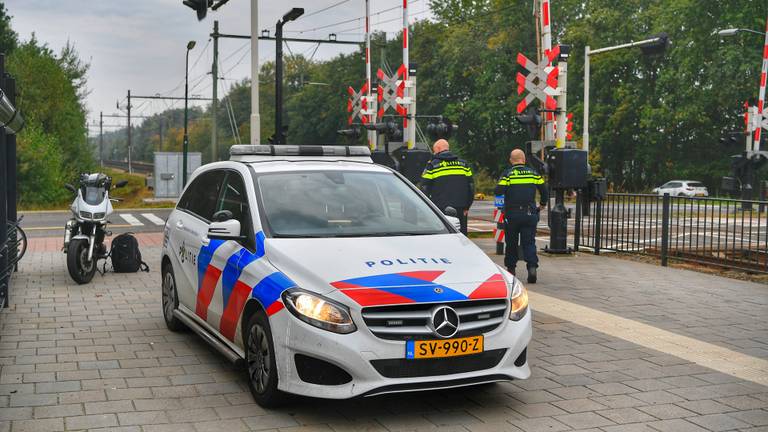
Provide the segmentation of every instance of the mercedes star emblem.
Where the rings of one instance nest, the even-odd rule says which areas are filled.
[[[452,308],[448,306],[442,306],[434,309],[432,316],[432,327],[435,334],[442,338],[449,338],[453,336],[457,333],[459,325],[459,317],[456,311]]]

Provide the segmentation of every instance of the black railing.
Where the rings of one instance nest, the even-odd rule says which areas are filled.
[[[671,259],[710,265],[712,264],[749,271],[768,273],[768,215],[766,211],[767,201],[749,201],[714,198],[635,194],[608,194],[604,200],[590,203],[589,217],[578,212],[574,239],[577,247],[591,250],[598,255],[602,250],[658,256],[664,266]]]
[[[15,80],[5,73],[4,64],[4,55],[0,54],[0,308],[8,307],[10,277],[26,248],[26,237],[18,226],[19,220],[17,216],[17,179],[16,134],[23,126],[24,122],[22,117],[14,106],[15,100]]]

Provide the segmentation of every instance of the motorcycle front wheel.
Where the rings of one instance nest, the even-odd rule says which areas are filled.
[[[68,271],[73,280],[79,284],[85,284],[91,281],[96,271],[96,259],[88,260],[88,241],[84,239],[76,239],[70,241],[67,251],[67,265]]]

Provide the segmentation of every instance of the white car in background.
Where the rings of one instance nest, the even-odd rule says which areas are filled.
[[[461,386],[529,378],[530,370],[525,352],[533,331],[525,286],[455,228],[455,220],[442,214],[419,190],[398,173],[372,162],[368,147],[233,145],[231,161],[210,163],[196,170],[165,226],[162,263],[162,299],[165,322],[172,331],[188,327],[232,361],[247,364],[247,381],[256,401],[263,406],[275,405],[283,392],[332,399]]]
[[[707,188],[700,181],[682,180],[672,180],[657,188],[653,189],[653,192],[659,195],[669,194],[671,196],[683,196],[694,197],[696,196],[705,197],[709,196]]]

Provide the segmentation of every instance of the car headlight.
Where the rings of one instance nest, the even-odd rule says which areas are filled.
[[[80,211],[80,217],[86,219],[91,219],[92,217],[92,213],[90,212],[84,211]]]
[[[521,282],[515,278],[512,287],[512,292],[510,298],[510,303],[511,305],[509,319],[513,321],[518,321],[524,317],[528,309],[528,297],[527,290]]]
[[[356,331],[356,327],[347,308],[345,306],[323,297],[297,288],[286,290],[282,295],[284,303],[289,311],[299,319],[313,326],[336,333],[347,334]]]

